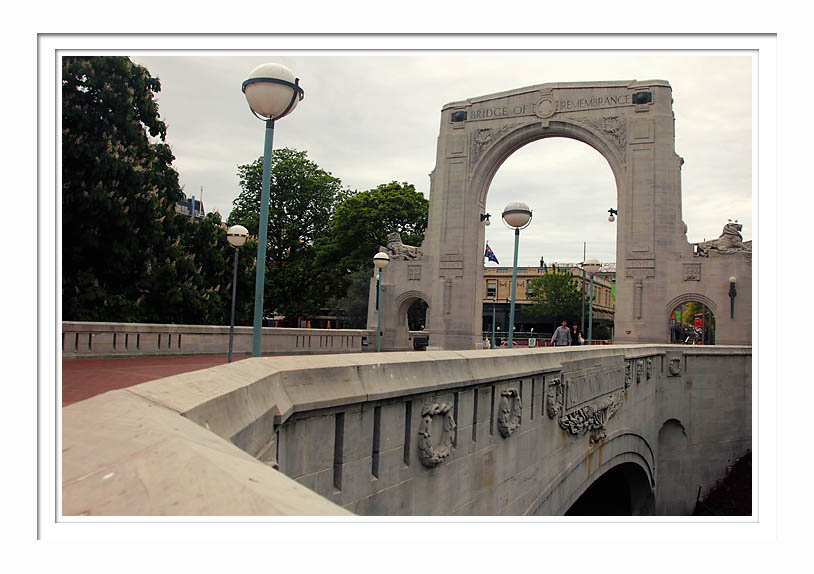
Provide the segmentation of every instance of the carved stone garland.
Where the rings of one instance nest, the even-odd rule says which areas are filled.
[[[641,383],[643,372],[643,363],[641,360],[637,360],[636,363],[636,380],[637,384]]]
[[[632,377],[632,363],[629,361],[625,361],[625,378],[624,383],[626,389],[631,385]]]
[[[653,370],[653,358],[649,356],[646,360],[646,379],[649,380],[652,378]]]
[[[551,420],[559,416],[558,425],[572,436],[578,436],[591,431],[596,432],[591,437],[591,444],[598,442],[606,437],[606,424],[615,414],[622,405],[624,398],[624,391],[620,390],[588,404],[566,415],[564,414],[564,385],[559,377],[550,382],[547,392],[547,413]]]
[[[449,456],[453,442],[456,425],[452,412],[452,406],[448,403],[424,405],[421,413],[422,421],[418,433],[418,444],[419,458],[424,466],[431,468],[439,465]],[[433,446],[431,438],[431,425],[433,417],[438,414],[444,415],[443,432],[438,445]]]
[[[522,410],[522,406],[520,394],[516,388],[511,388],[501,392],[502,400],[497,422],[498,430],[503,438],[508,438],[521,424]]]

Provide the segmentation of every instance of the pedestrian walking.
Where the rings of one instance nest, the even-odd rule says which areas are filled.
[[[555,343],[555,346],[566,346],[570,345],[571,341],[571,337],[570,332],[567,326],[567,320],[563,320],[552,336],[551,341]]]

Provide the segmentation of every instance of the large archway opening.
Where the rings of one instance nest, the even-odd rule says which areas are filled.
[[[532,224],[520,232],[514,330],[514,339],[523,346],[528,339],[547,340],[563,318],[576,325],[586,340],[590,324],[594,340],[612,339],[615,304],[615,270],[617,235],[616,224],[608,221],[608,209],[617,209],[617,180],[607,158],[601,152],[581,140],[561,135],[528,140],[512,146],[491,179],[485,198],[485,211],[490,214],[492,224],[485,229],[485,240],[499,262],[485,260],[482,290],[482,326],[484,338],[490,340],[493,323],[497,339],[508,332],[514,250],[514,233],[503,224],[500,214],[509,201],[523,201],[533,210]],[[578,294],[578,303],[559,312],[543,313],[532,311],[531,286],[556,270],[570,275]],[[588,258],[596,258],[604,265],[595,277],[593,305],[590,305],[590,276],[584,276],[578,264]],[[593,323],[589,319],[589,310],[593,310]]]
[[[597,479],[571,506],[565,514],[567,516],[630,516],[653,515],[655,510],[655,500],[646,475],[639,465],[628,462],[613,467]]]

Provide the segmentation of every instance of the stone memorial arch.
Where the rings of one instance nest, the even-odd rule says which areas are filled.
[[[382,276],[382,315],[383,349],[409,349],[405,303],[420,298],[428,302],[427,325],[430,346],[445,349],[474,349],[481,343],[485,227],[481,221],[491,180],[502,163],[514,152],[530,142],[549,137],[564,137],[582,141],[600,152],[613,172],[617,189],[616,295],[615,342],[638,343],[669,341],[669,316],[677,301],[702,300],[717,317],[717,344],[751,344],[751,242],[728,249],[689,244],[682,216],[681,169],[684,160],[675,153],[672,89],[666,80],[562,83],[548,83],[450,103],[443,107],[435,168],[431,173],[429,224],[421,247],[412,247],[393,242],[381,249],[390,252],[391,262]],[[368,328],[376,330],[376,278],[371,283]],[[729,277],[737,278],[737,298],[730,299]],[[542,196],[532,209],[545,209],[546,198]],[[728,241],[726,229],[719,241]]]

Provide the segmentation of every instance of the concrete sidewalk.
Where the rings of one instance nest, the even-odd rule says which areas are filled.
[[[63,407],[108,391],[128,387],[148,381],[178,374],[207,368],[227,363],[227,355],[202,355],[198,356],[132,357],[122,357],[99,359],[71,359],[62,361],[62,403]],[[232,355],[233,362],[251,357],[249,355]]]

